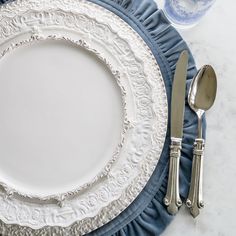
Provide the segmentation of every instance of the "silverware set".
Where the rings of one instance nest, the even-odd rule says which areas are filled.
[[[193,145],[193,153],[192,170],[190,187],[188,197],[186,201],[186,204],[194,218],[200,214],[200,209],[204,207],[202,192],[203,174],[203,165],[205,142],[202,136],[202,118],[205,112],[211,108],[215,100],[217,88],[217,81],[214,69],[210,65],[206,65],[201,68],[193,79],[189,90],[188,99],[188,103],[191,108],[196,114],[198,118],[198,125],[197,136]],[[180,55],[176,67],[172,89],[171,108],[171,136],[170,153],[169,170],[167,190],[164,200],[164,204],[167,206],[167,210],[170,214],[174,215],[178,212],[179,208],[182,204],[179,191],[179,166],[181,155],[183,132],[183,126],[185,106],[186,88],[186,82],[188,63],[188,51],[183,51]]]

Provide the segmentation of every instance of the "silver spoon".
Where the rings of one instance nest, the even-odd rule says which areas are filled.
[[[198,134],[196,140],[195,138],[193,155],[192,172],[191,181],[189,193],[186,203],[187,207],[189,207],[191,213],[194,218],[200,214],[200,209],[204,207],[202,192],[203,165],[203,161],[205,142],[202,136],[202,117],[206,111],[211,108],[215,100],[217,88],[217,80],[215,72],[212,66],[208,65],[204,65],[199,71],[193,80],[189,91],[188,102],[192,110],[197,114],[198,118]]]

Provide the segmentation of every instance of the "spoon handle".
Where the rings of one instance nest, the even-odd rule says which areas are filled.
[[[193,156],[192,171],[190,188],[188,197],[186,203],[187,207],[190,208],[190,212],[194,218],[197,217],[200,213],[200,209],[204,207],[204,205],[202,193],[203,171],[203,161],[204,153],[205,143],[204,139],[196,139],[194,145]]]
[[[167,207],[167,211],[172,215],[176,214],[177,213],[179,208],[182,204],[182,202],[179,193],[179,165],[181,153],[182,140],[178,138],[171,138],[170,153],[169,173],[168,180],[167,191],[166,195],[164,199],[164,203]]]

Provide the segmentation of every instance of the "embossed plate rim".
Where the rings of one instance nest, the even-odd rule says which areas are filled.
[[[127,41],[138,42],[136,43],[143,46],[135,53],[141,55],[147,56],[147,61],[144,62],[144,66],[152,68],[146,79],[150,79],[151,86],[160,86],[160,95],[155,94],[155,96],[161,96],[160,99],[159,104],[155,104],[157,99],[153,94],[153,109],[159,110],[161,105],[162,116],[158,118],[160,124],[155,123],[154,125],[162,125],[160,133],[154,134],[157,136],[152,136],[152,142],[157,142],[160,148],[154,152],[147,155],[141,166],[142,174],[134,179],[131,185],[125,189],[122,195],[111,202],[107,205],[104,205],[99,211],[85,217],[69,226],[66,223],[67,228],[56,227],[44,227],[37,230],[32,229],[31,227],[38,228],[32,225],[28,225],[22,220],[21,225],[26,225],[29,227],[21,227],[20,224],[12,226],[16,231],[23,230],[32,234],[36,232],[45,233],[57,229],[62,231],[71,233],[72,231],[81,234],[87,233],[103,225],[116,216],[130,204],[140,192],[150,177],[155,168],[162,150],[167,129],[167,102],[165,86],[158,66],[155,59],[150,50],[138,34],[127,24],[116,15],[95,4],[83,0],[77,1],[62,0],[50,1],[42,0],[44,7],[55,8],[62,8],[68,12],[76,10],[81,12],[82,6],[88,15],[92,15],[94,19],[99,19],[100,22],[106,22],[113,30],[117,30],[119,27],[119,35],[121,38],[128,37]],[[31,5],[35,3],[34,8],[41,9],[40,4],[38,6],[34,0],[25,1],[25,0],[11,3],[1,8],[0,11],[8,10],[7,14],[12,14],[11,10],[18,11],[17,5],[26,9]],[[136,45],[132,45],[132,49],[139,47]],[[7,228],[7,224],[2,224],[3,227]],[[89,202],[86,202],[85,206],[88,206]],[[106,191],[103,191],[102,194],[106,194]],[[10,222],[7,223],[14,223],[14,221]]]

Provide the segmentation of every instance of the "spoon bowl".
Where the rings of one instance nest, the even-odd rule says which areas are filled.
[[[212,66],[208,65],[204,65],[198,72],[191,84],[188,97],[188,102],[192,110],[197,114],[199,122],[198,127],[199,127],[198,131],[198,138],[202,138],[202,133],[200,129],[202,129],[201,124],[202,117],[205,112],[206,111],[210,109],[214,103],[216,97],[217,87],[217,81],[216,74]]]

